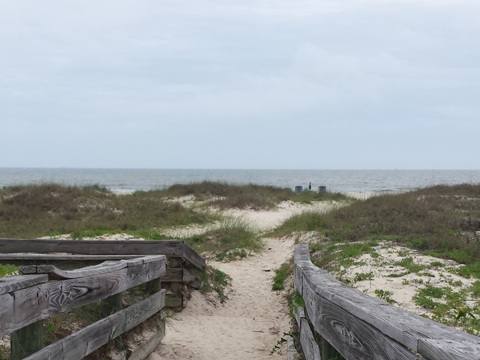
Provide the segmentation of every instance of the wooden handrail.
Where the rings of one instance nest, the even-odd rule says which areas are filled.
[[[156,262],[138,263],[133,266],[113,270],[106,267],[102,273],[58,281],[43,282],[46,275],[33,275],[39,277],[41,282],[25,287],[4,293],[0,297],[0,337],[25,326],[46,318],[56,313],[69,311],[74,308],[118,294],[132,287],[166,275],[166,257],[158,254]],[[23,281],[22,277],[17,277],[18,281]],[[31,280],[32,274],[26,278]]]
[[[422,317],[369,296],[338,281],[327,272],[315,266],[310,260],[308,244],[295,245],[294,266],[294,282],[296,291],[302,296],[305,304],[305,316],[316,332],[339,352],[346,359],[393,359],[397,360],[408,359],[428,359],[469,360],[480,359],[480,338]]]
[[[165,305],[166,289],[160,290],[159,279],[166,275],[166,257],[162,255],[154,255],[125,260],[105,262],[99,265],[65,271],[50,265],[40,265],[28,266],[20,270],[28,274],[0,278],[0,336],[12,333],[12,358],[19,359],[32,354],[28,359],[81,359],[118,336],[131,329],[162,309]],[[113,298],[118,306],[112,309],[114,313],[42,349],[42,320],[59,312],[66,312],[83,305],[101,300],[109,301],[109,306]],[[133,287],[147,282],[155,294],[123,310],[120,293]],[[164,328],[148,341],[149,348],[159,342],[164,333]]]
[[[76,240],[22,239],[0,239],[0,260],[8,260],[12,257],[7,254],[18,253],[29,253],[42,254],[65,253],[78,255],[107,256],[116,256],[149,255],[160,254],[170,257],[177,257],[182,258],[201,270],[205,267],[205,259],[188,246],[183,240],[123,240],[119,241],[115,240]]]

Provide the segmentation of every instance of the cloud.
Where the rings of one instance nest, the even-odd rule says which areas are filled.
[[[299,158],[335,149],[335,158],[327,164],[336,167],[415,167],[416,152],[420,154],[423,146],[433,149],[446,168],[457,166],[450,154],[460,155],[453,145],[445,154],[441,142],[459,143],[462,153],[476,150],[472,135],[479,132],[480,49],[477,45],[480,25],[476,19],[480,6],[476,1],[419,0],[296,1],[165,1],[47,1],[6,2],[0,15],[0,126],[10,145],[21,146],[34,143],[40,150],[26,159],[22,156],[0,159],[0,166],[46,164],[63,166],[69,153],[58,154],[50,144],[57,142],[79,146],[88,138],[96,142],[87,150],[74,152],[70,157],[83,166],[114,163],[126,167],[136,166],[139,157],[145,167],[195,166],[266,167],[274,156],[278,167],[325,166],[309,158],[299,165]],[[148,155],[172,151],[171,158]],[[374,156],[375,152],[391,154],[390,158]],[[391,157],[400,165],[392,165]]]

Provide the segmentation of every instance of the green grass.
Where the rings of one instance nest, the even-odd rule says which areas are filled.
[[[400,194],[389,194],[372,197],[364,201],[356,201],[325,214],[321,213],[305,213],[294,216],[283,223],[274,233],[279,236],[300,231],[318,231],[331,242],[354,242],[370,240],[390,240],[435,256],[455,260],[462,263],[471,264],[477,263],[480,258],[480,242],[477,238],[476,231],[480,231],[480,185],[463,184],[451,186],[440,185]],[[475,274],[480,273],[475,270]]]
[[[471,277],[480,279],[480,262],[476,262],[474,263],[470,263],[457,268],[456,272],[460,275],[467,278],[471,278]]]
[[[18,271],[18,266],[9,264],[4,264],[6,265],[0,265],[0,277],[10,275]]]
[[[364,254],[370,254],[375,253],[374,248],[379,244],[375,241],[357,242],[337,243],[331,241],[327,242],[320,242],[311,244],[311,248],[314,253],[311,260],[319,267],[323,268],[330,271],[339,272],[341,267],[346,268],[355,264],[359,264],[358,260],[356,259]]]
[[[178,203],[166,201],[166,197],[157,191],[145,192],[137,192],[132,194],[117,196],[101,186],[87,186],[83,187],[48,184],[13,186],[0,189],[0,237],[25,238],[31,238],[49,235],[70,234],[80,237],[122,232],[133,233],[146,230],[152,232],[157,229],[192,224],[203,224],[211,222],[219,218],[183,206]]]
[[[478,301],[471,303],[471,295],[475,295],[478,290],[478,286],[474,284],[470,289],[465,290],[455,291],[448,287],[436,287],[431,285],[427,285],[423,288],[419,290],[413,298],[415,304],[431,312],[430,316],[424,315],[440,323],[450,326],[460,326],[466,331],[477,336],[480,335],[480,305]]]
[[[206,293],[215,292],[218,296],[221,303],[224,303],[228,298],[225,293],[225,289],[231,282],[231,277],[225,273],[217,269],[210,266],[207,266],[205,271],[200,272],[196,272],[200,277],[202,281],[202,285],[200,289],[201,293]]]
[[[289,276],[293,275],[293,261],[290,260],[282,264],[279,268],[275,270],[275,274],[274,279],[272,286],[272,290],[276,291],[278,290],[282,290],[284,289],[285,281]]]
[[[426,269],[426,267],[422,265],[416,264],[411,256],[410,256],[394,263],[394,265],[400,266],[404,267],[407,271],[407,273],[418,273],[418,272]]]
[[[241,219],[227,219],[217,228],[211,229],[200,235],[195,235],[185,240],[194,250],[200,253],[215,253],[217,260],[231,260],[237,257],[246,257],[250,251],[259,251],[262,247],[262,242],[257,232],[247,223]]]
[[[272,209],[280,202],[289,200],[294,202],[309,203],[313,201],[342,201],[350,198],[342,194],[329,192],[321,193],[310,191],[305,191],[297,193],[288,188],[281,188],[270,186],[254,185],[256,184],[239,185],[220,182],[205,181],[200,183],[182,184],[174,185],[161,192],[166,196],[174,197],[192,195],[197,199],[214,199],[207,204],[223,209],[236,208],[245,209],[245,208],[258,210],[263,209]]]
[[[377,297],[385,301],[390,304],[396,303],[395,302],[392,298],[393,293],[391,291],[380,289],[375,289],[374,292]]]
[[[431,285],[427,285],[418,292],[419,296],[428,296],[434,298],[438,298],[436,299],[442,298],[445,294],[445,290],[442,288],[436,287]]]
[[[220,216],[214,212],[206,211],[207,206],[214,206],[219,209],[237,208],[246,209],[271,209],[282,201],[308,202],[326,200],[342,200],[347,199],[344,195],[333,193],[319,193],[311,191],[296,193],[289,189],[255,185],[239,185],[207,181],[184,185],[174,185],[164,190],[140,191],[130,194],[116,195],[100,185],[86,186],[67,186],[51,183],[32,185],[9,186],[0,189],[0,237],[9,238],[31,238],[50,235],[69,234],[79,238],[120,232],[134,234],[143,231],[153,235],[160,240],[162,229],[193,224],[206,224],[220,220]],[[172,197],[192,195],[198,203],[194,206],[183,206],[180,202],[171,201]]]

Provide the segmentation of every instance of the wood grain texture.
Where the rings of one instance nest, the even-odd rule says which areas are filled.
[[[327,340],[347,359],[416,359],[420,358],[433,359],[480,359],[480,338],[418,316],[405,310],[389,305],[377,299],[366,295],[341,283],[324,271],[316,267],[309,261],[305,260],[308,253],[308,245],[296,245],[295,254],[295,288],[300,291],[305,301],[308,316],[318,333]]]
[[[74,308],[118,294],[132,287],[161,277],[166,274],[165,264],[167,260],[163,257],[157,261],[144,263],[103,274],[92,275],[88,277],[60,280],[54,280],[0,295],[0,336],[11,332],[56,313],[69,311]]]
[[[306,360],[321,360],[320,351],[319,347],[315,340],[312,332],[308,323],[308,319],[302,318],[301,317],[299,326],[300,332],[300,340],[304,354]]]
[[[44,283],[48,281],[48,275],[18,275],[14,276],[0,277],[0,295],[4,294],[39,284]]]
[[[75,262],[97,262],[97,263],[109,260],[119,260],[140,257],[143,255],[86,255],[64,254],[45,254],[23,253],[0,253],[0,263],[10,263],[15,262],[36,264],[34,263],[48,264],[58,262],[66,262],[70,261]]]
[[[112,272],[127,267],[127,262],[123,260],[116,261],[106,261],[99,264],[72,270],[62,270],[53,265],[29,265],[20,267],[20,273],[25,274],[47,274],[50,279],[69,279],[85,277]]]
[[[81,359],[109,342],[118,336],[130,330],[153,315],[164,307],[165,290],[163,290],[140,302],[114,314],[80,330],[48,346],[26,358],[30,360],[51,359],[51,360],[64,359],[72,360]]]
[[[35,253],[39,254],[60,253],[69,253],[77,255],[91,255],[95,256],[104,255],[114,256],[123,255],[165,255],[168,257],[178,257],[184,259],[194,266],[200,269],[204,269],[206,263],[204,258],[187,245],[184,241],[180,240],[124,240],[120,241],[108,240],[45,240],[35,239],[31,240],[19,239],[0,239],[0,254],[23,253]]]
[[[36,253],[40,254],[57,253],[86,254],[84,255],[161,255],[181,257],[183,256],[185,241],[173,240],[150,241],[146,240],[124,240],[120,241],[110,240],[54,240],[34,239],[30,240],[16,239],[0,239],[0,253]]]

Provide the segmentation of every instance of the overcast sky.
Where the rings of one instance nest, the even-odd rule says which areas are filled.
[[[0,167],[203,168],[276,169],[480,169],[480,0],[186,0],[76,0],[0,0]]]

